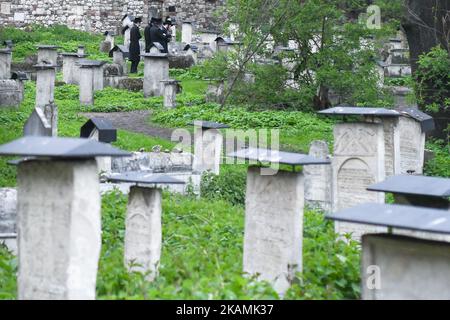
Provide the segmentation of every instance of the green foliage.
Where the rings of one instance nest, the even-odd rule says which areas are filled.
[[[89,59],[111,60],[107,54],[99,52],[100,42],[105,38],[99,34],[92,34],[76,30],[70,29],[67,26],[59,25],[48,27],[37,25],[31,25],[24,29],[20,29],[12,27],[4,27],[0,28],[0,41],[9,40],[13,40],[14,44],[14,48],[13,57],[14,61],[20,61],[32,54],[37,53],[36,45],[41,44],[48,44],[60,46],[62,52],[76,52],[79,45],[84,45],[86,53],[89,54]]]
[[[242,274],[242,261],[244,218],[243,209],[222,201],[204,200],[163,193],[163,242],[159,277],[152,283],[146,281],[144,275],[134,272],[128,273],[123,262],[124,221],[127,201],[127,197],[116,191],[105,194],[102,200],[102,247],[97,280],[97,298],[103,299],[279,299],[277,295],[267,283],[257,281]],[[359,247],[354,243],[347,244],[342,241],[336,241],[332,223],[324,220],[322,213],[307,211],[305,215],[305,224],[303,253],[304,257],[303,275],[298,274],[298,282],[286,293],[286,299],[357,299],[359,295]],[[17,259],[0,247],[0,297],[10,299],[16,298],[16,281]]]
[[[427,149],[428,149],[434,152],[435,156],[432,160],[428,161],[424,169],[424,173],[429,176],[433,176],[448,177],[450,178],[450,142],[445,143],[444,141],[440,140],[434,140],[436,141],[431,141],[427,143]]]
[[[222,165],[220,175],[216,175],[211,173],[207,173],[203,174],[201,182],[201,197],[212,200],[222,199],[234,205],[239,205],[243,206],[245,202],[246,171],[246,166],[236,166],[232,165],[228,166]]]
[[[420,56],[418,63],[418,68],[415,75],[416,85],[415,89],[418,100],[420,104],[425,106],[428,110],[436,113],[450,108],[450,56],[448,52],[441,47],[437,46],[427,53]]]

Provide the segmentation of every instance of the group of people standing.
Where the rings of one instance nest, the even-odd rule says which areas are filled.
[[[171,18],[167,17],[163,22],[163,18],[152,18],[144,30],[145,44],[145,52],[149,52],[154,45],[154,43],[160,43],[163,49],[161,53],[168,53],[168,42],[170,42],[172,37],[171,30],[173,23]],[[138,66],[141,58],[141,53],[140,40],[142,37],[140,29],[142,18],[134,18],[133,25],[130,30],[129,60],[131,61],[131,68],[130,73],[137,73]]]

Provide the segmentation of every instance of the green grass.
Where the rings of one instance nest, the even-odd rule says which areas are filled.
[[[242,272],[244,212],[241,206],[233,206],[222,200],[198,199],[165,193],[163,199],[163,245],[159,277],[152,283],[146,282],[140,273],[127,273],[123,261],[124,219],[127,197],[119,193],[112,192],[103,197],[102,206],[102,248],[97,281],[97,294],[99,299],[278,299],[277,295],[268,284],[245,277]],[[332,223],[324,220],[321,213],[309,211],[305,213],[304,264],[303,276],[299,274],[295,283],[286,295],[286,299],[354,299],[359,297],[359,249],[355,242],[348,246],[342,241],[336,241]],[[15,258],[0,247],[0,297],[12,299],[16,298],[16,281],[17,263]]]

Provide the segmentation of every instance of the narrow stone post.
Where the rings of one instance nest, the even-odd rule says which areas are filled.
[[[75,84],[79,82],[75,81],[75,79],[77,75],[75,68],[75,66],[78,62],[79,59],[77,54],[75,53],[62,53],[63,59],[63,65],[62,69],[63,75],[63,81],[67,84]]]
[[[192,38],[193,28],[192,23],[188,21],[184,21],[182,24],[182,37],[181,42],[184,43],[189,44],[192,42]]]
[[[101,203],[96,161],[95,156],[128,156],[129,154],[97,142],[85,139],[34,137],[25,137],[4,145],[0,147],[0,155],[34,156],[33,160],[19,162],[18,168],[18,204],[17,208],[18,222],[18,267],[18,298],[28,300],[95,299],[96,281],[101,242],[101,224],[100,215]]]
[[[59,48],[58,46],[50,45],[39,45],[37,46],[38,50],[38,57],[37,64],[46,63],[50,63],[53,65],[57,66],[57,60],[58,54],[57,49]]]
[[[16,189],[10,188],[0,188],[0,245],[4,243],[13,254],[17,254],[17,193]]]
[[[5,80],[10,79],[11,75],[11,71],[12,53],[10,49],[0,49],[0,80]]]
[[[316,158],[306,155],[282,152],[274,150],[254,149],[245,149],[233,153],[227,156],[246,160],[291,165],[294,171],[286,171],[250,166],[247,172],[247,184],[246,189],[245,212],[244,248],[243,257],[243,271],[251,276],[257,275],[259,279],[269,281],[282,297],[292,283],[296,272],[302,272],[303,209],[304,205],[304,173],[295,171],[295,165],[329,165],[329,160]]]
[[[122,68],[124,76],[125,75],[128,73],[126,60],[125,60],[123,52],[119,51],[121,50],[116,50],[114,51],[113,52],[113,63],[120,65]]]
[[[54,102],[54,95],[56,75],[56,65],[52,64],[46,64],[42,63],[34,66],[37,72],[36,81],[36,102],[35,106],[42,109],[46,106]]]
[[[131,173],[115,175],[111,175],[108,180],[112,182],[117,182],[136,183],[136,186],[132,186],[130,190],[127,209],[125,239],[124,263],[129,271],[145,273],[147,281],[153,281],[158,275],[159,264],[161,255],[162,239],[162,227],[161,223],[162,203],[162,193],[160,189],[162,185],[179,184],[185,183],[169,176],[149,174],[139,172],[137,173]]]
[[[164,95],[163,106],[168,109],[175,108],[176,106],[176,96],[177,92],[178,84],[180,81],[170,79],[168,80],[162,80],[161,82],[163,83],[164,87]]]
[[[169,63],[167,54],[161,54],[147,53],[142,55],[144,58],[144,81],[143,85],[144,97],[159,96],[163,95],[163,86],[161,82],[163,80],[167,80],[169,77]]]
[[[450,300],[450,244],[446,241],[436,239],[432,241],[422,239],[420,235],[425,233],[432,234],[439,234],[448,239],[450,235],[450,225],[448,221],[448,211],[444,210],[400,205],[374,204],[363,204],[352,208],[329,214],[326,218],[338,221],[346,221],[358,224],[373,224],[388,230],[398,230],[406,233],[399,235],[390,231],[382,234],[367,234],[362,237],[361,274],[361,296],[363,300]]]
[[[94,70],[93,66],[89,65],[85,65],[81,64],[80,67],[80,75],[79,96],[79,100],[81,105],[94,105]]]
[[[220,173],[220,164],[222,157],[223,141],[223,137],[219,130],[222,129],[229,128],[229,126],[219,123],[204,121],[196,121],[191,125],[194,125],[194,153],[193,170],[200,173],[208,171],[217,175]]]
[[[77,50],[77,54],[80,56],[85,56],[85,46],[83,45],[79,45]]]

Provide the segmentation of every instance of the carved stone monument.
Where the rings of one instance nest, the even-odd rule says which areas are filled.
[[[382,124],[374,123],[355,123],[340,123],[335,125],[334,130],[333,180],[333,211],[341,210],[362,203],[384,203],[384,194],[371,192],[365,189],[372,184],[384,180],[385,176],[385,162],[384,129]],[[362,234],[369,232],[377,232],[385,230],[376,227],[356,225],[350,223],[340,222],[336,222],[336,232],[340,234],[351,233],[353,238],[359,240]]]
[[[163,85],[160,81],[169,79],[169,63],[167,54],[153,54],[147,53],[142,55],[144,58],[144,82],[143,87],[144,93],[144,97],[159,96],[163,95]]]
[[[319,159],[306,155],[281,152],[276,150],[254,149],[250,148],[238,151],[227,156],[252,161],[266,162],[289,165],[293,166],[293,171],[284,171],[271,168],[264,168],[252,166],[248,167],[245,206],[245,223],[243,265],[243,271],[252,276],[256,275],[260,279],[270,282],[282,297],[291,284],[297,272],[302,272],[303,209],[304,205],[304,173],[295,171],[295,165],[329,165],[329,160]]]
[[[192,23],[188,21],[184,21],[182,24],[182,28],[181,33],[182,31],[181,42],[184,43],[189,44],[192,42],[192,38],[193,28]]]
[[[40,137],[25,137],[4,145],[0,146],[0,155],[14,155],[34,158],[18,163],[18,203],[17,207],[18,225],[19,265],[18,276],[18,298],[28,300],[95,299],[97,270],[101,244],[100,208],[101,204],[97,168],[95,156],[127,156],[128,153],[115,149],[108,145],[91,140],[82,139]]]
[[[176,96],[179,84],[179,81],[170,79],[168,80],[164,80],[160,81],[162,82],[164,86],[163,90],[164,94],[163,99],[163,106],[168,109],[171,109],[176,107]]]

